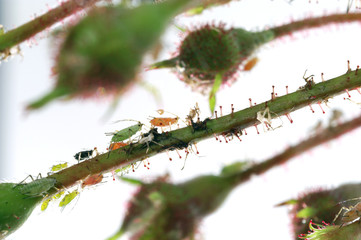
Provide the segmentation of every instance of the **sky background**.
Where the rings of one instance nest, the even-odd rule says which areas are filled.
[[[31,43],[21,45],[23,57],[17,56],[0,64],[0,181],[19,182],[29,175],[46,174],[52,165],[64,162],[76,163],[72,156],[78,152],[96,147],[103,153],[110,140],[104,133],[124,128],[134,123],[111,124],[115,120],[132,119],[147,123],[149,116],[156,116],[155,110],[162,108],[184,118],[197,101],[201,110],[201,118],[209,117],[207,97],[194,92],[168,70],[143,71],[140,75],[143,81],[157,88],[161,96],[161,101],[157,101],[153,95],[141,85],[136,85],[122,97],[118,107],[109,119],[103,118],[111,103],[110,99],[56,101],[40,110],[29,113],[24,112],[26,104],[48,92],[56,81],[50,75],[57,49],[48,32],[36,36]],[[292,239],[287,208],[273,208],[277,203],[296,197],[301,193],[317,187],[329,188],[352,182],[360,182],[358,148],[354,146],[360,142],[361,131],[353,131],[343,137],[306,153],[284,165],[252,179],[233,191],[221,208],[202,222],[200,228],[201,237],[208,240],[231,239]],[[348,59],[353,69],[361,63],[358,47],[361,40],[360,23],[345,25],[332,25],[317,30],[307,31],[269,43],[257,51],[256,55],[260,60],[251,72],[240,73],[237,81],[230,87],[224,86],[217,95],[218,105],[222,105],[225,113],[229,113],[233,103],[236,111],[249,107],[249,98],[258,103],[268,100],[274,84],[279,95],[284,95],[288,84],[290,93],[305,83],[302,77],[307,68],[307,75],[315,74],[315,82],[321,82],[320,73],[324,73],[325,80],[346,73]],[[343,109],[343,121],[359,115],[360,105],[343,99],[345,94],[330,100],[329,108],[324,105],[325,115],[318,106],[313,106],[315,113],[306,108],[290,114],[295,122],[291,125],[286,117],[281,117],[283,126],[272,132],[266,132],[260,127],[260,136],[254,128],[247,129],[248,135],[243,137],[241,143],[236,139],[228,144],[211,139],[198,143],[199,156],[189,155],[183,171],[183,160],[178,159],[175,152],[170,153],[173,159],[171,163],[165,153],[150,158],[150,170],[141,167],[128,176],[148,180],[169,172],[174,182],[182,182],[202,174],[217,174],[224,165],[240,160],[264,161],[312,134],[312,128],[321,120],[326,126],[334,109]],[[44,213],[38,207],[23,227],[7,239],[98,239],[104,239],[114,233],[120,226],[126,203],[136,190],[133,186],[113,180],[110,174],[101,185],[80,192],[80,197],[62,211],[57,207],[58,203],[51,205]],[[207,10],[200,16],[190,17],[180,16],[174,21],[178,25],[192,29],[212,21],[226,23],[226,27],[239,27],[255,31],[289,22],[295,19],[345,12],[348,0],[321,0],[317,1],[295,0],[290,4],[284,0],[242,0],[220,7]],[[0,0],[0,22],[7,31],[24,23],[59,3],[49,0],[28,1],[22,0]],[[181,40],[180,31],[172,24],[162,38],[164,48],[158,60],[169,58]],[[353,102],[361,102],[361,96],[355,90],[351,94]],[[145,65],[154,62],[147,57]],[[352,11],[357,11],[354,4]]]

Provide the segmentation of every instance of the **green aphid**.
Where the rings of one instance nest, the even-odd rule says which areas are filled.
[[[41,178],[33,181],[29,183],[23,184],[21,183],[15,186],[21,194],[26,195],[30,197],[45,196],[48,191],[55,186],[56,180],[55,178]],[[31,176],[30,177],[33,179]]]
[[[77,190],[72,191],[74,192],[69,193],[66,195],[64,197],[59,204],[59,207],[64,207],[70,203],[79,193]]]
[[[112,136],[111,142],[121,142],[127,139],[128,139],[141,130],[143,125],[145,125],[140,122],[139,122],[136,124],[121,130],[114,132],[106,133],[107,136]]]
[[[45,200],[44,200],[42,204],[41,205],[41,211],[45,211],[47,209],[49,202],[53,199],[49,198]]]
[[[60,164],[54,165],[51,167],[51,171],[54,172],[59,171],[63,169],[68,167],[68,163],[62,163]]]

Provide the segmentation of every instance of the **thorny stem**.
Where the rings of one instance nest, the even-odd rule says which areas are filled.
[[[264,173],[272,168],[284,163],[296,156],[301,154],[317,146],[337,138],[342,135],[347,133],[361,126],[361,116],[347,122],[334,126],[330,126],[318,134],[303,141],[294,146],[290,147],[283,152],[261,163],[256,165],[245,171],[239,174],[235,179],[238,184],[242,183],[248,180],[253,175],[259,175]]]
[[[33,20],[7,32],[0,36],[0,53],[26,40],[38,33],[42,31],[61,20],[93,4],[100,0],[70,0],[63,3],[59,6],[38,17]]]
[[[291,34],[294,32],[306,29],[314,28],[318,27],[332,23],[344,23],[357,21],[361,21],[361,13],[347,13],[345,14],[333,14],[328,16],[324,16],[312,18],[296,21],[277,27],[271,28],[270,30],[274,32],[276,38]]]
[[[97,174],[134,163],[145,158],[167,150],[183,149],[193,142],[195,142],[212,137],[216,134],[233,134],[245,128],[259,124],[257,117],[257,113],[264,110],[268,107],[274,118],[291,112],[314,103],[324,101],[333,96],[344,93],[345,89],[353,90],[361,86],[361,74],[356,75],[356,71],[351,71],[345,74],[327,81],[322,82],[301,90],[291,93],[237,112],[214,119],[207,118],[203,121],[190,126],[164,133],[158,134],[155,129],[151,130],[155,137],[152,142],[148,142],[149,148],[145,142],[141,144],[137,142],[113,151],[99,155],[93,158],[80,163],[49,176],[57,180],[56,188],[69,187],[91,174]],[[284,156],[280,156],[265,162],[241,177],[239,181],[245,181],[253,174],[260,174],[277,165],[285,161]],[[290,149],[285,155],[291,157],[298,152],[318,142],[327,141],[327,136],[322,135],[315,138],[314,142],[309,145],[305,143],[299,147]],[[333,135],[335,137],[349,130],[345,124],[345,128],[338,133],[337,129],[329,130],[335,132]],[[329,139],[332,135],[328,132]]]

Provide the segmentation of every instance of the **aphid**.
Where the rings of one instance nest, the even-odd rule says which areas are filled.
[[[77,190],[72,191],[74,192],[69,193],[66,195],[64,197],[59,204],[59,207],[64,207],[70,203],[79,193]]]
[[[13,187],[18,189],[21,194],[31,197],[45,196],[48,191],[52,188],[53,188],[56,182],[56,178],[41,178],[34,180],[32,176],[30,175],[21,182],[15,186]],[[29,183],[22,184],[29,176],[33,181]],[[41,177],[41,174],[39,174],[38,177]]]
[[[160,109],[156,111],[161,115],[165,112],[169,113],[175,116],[174,118],[170,118],[164,117],[159,118],[153,117],[154,118],[150,120],[151,125],[155,127],[164,127],[173,125],[177,123],[180,118],[176,115],[172,113],[162,110],[164,109]]]
[[[200,113],[200,109],[198,105],[198,103],[196,103],[195,107],[191,109],[189,113],[186,118],[190,123],[191,125],[191,121],[197,116],[198,120],[197,118],[197,123],[199,118]]]
[[[111,142],[121,142],[127,139],[128,139],[141,130],[143,125],[145,125],[138,121],[137,124],[131,126],[121,130],[115,132],[105,133],[108,136],[112,136]],[[119,120],[122,121],[135,121],[133,120]],[[118,122],[120,121],[115,121]]]
[[[82,151],[75,154],[74,157],[79,162],[81,161],[89,158],[92,157],[94,151],[98,154],[97,149],[98,148],[94,148],[94,150],[88,150]]]
[[[109,151],[112,151],[128,145],[127,143],[121,142],[114,142],[116,143],[111,143],[109,147]]]
[[[62,191],[58,192],[55,196],[54,194],[53,199],[59,199],[64,193],[64,191]]]
[[[179,118],[180,117],[177,117],[173,118],[153,118],[150,122],[152,126],[160,127],[164,127],[176,124],[178,122]]]
[[[140,144],[144,144],[144,142],[147,146],[146,154],[148,152],[149,148],[149,143],[152,142],[158,145],[162,146],[164,146],[160,144],[154,141],[153,141],[155,136],[154,136],[153,132],[157,133],[157,130],[155,129],[151,129],[148,133],[144,134],[141,139],[139,139],[138,143]]]
[[[63,169],[68,167],[68,163],[62,163],[60,164],[54,165],[51,167],[51,171],[54,172],[59,171]]]
[[[346,211],[342,216],[341,219],[341,223],[340,228],[345,224],[347,225],[355,221],[360,219],[361,215],[361,202],[359,202],[354,206],[352,206],[348,208],[346,207],[342,207],[334,219],[333,221],[334,223],[343,210],[347,210]]]
[[[45,200],[44,200],[42,204],[41,205],[41,211],[45,211],[47,209],[49,202],[53,199],[49,198]]]
[[[99,183],[103,180],[103,175],[101,174],[96,174],[94,175],[88,176],[82,183],[81,187],[83,188],[87,186],[91,186]]]

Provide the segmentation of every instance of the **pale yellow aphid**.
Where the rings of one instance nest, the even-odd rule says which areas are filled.
[[[51,171],[54,172],[59,171],[63,169],[68,167],[68,163],[62,163],[60,164],[54,165],[51,167]]]
[[[45,211],[47,209],[49,202],[53,199],[49,198],[45,200],[44,200],[42,204],[41,205],[41,211]]]
[[[66,195],[64,197],[59,204],[59,207],[64,207],[70,203],[79,193],[77,190],[72,191],[74,192],[69,193]]]

